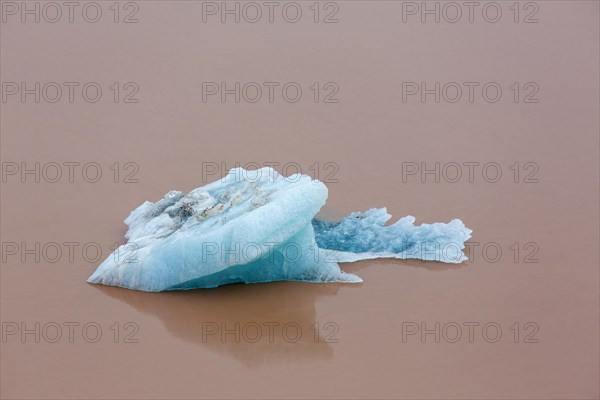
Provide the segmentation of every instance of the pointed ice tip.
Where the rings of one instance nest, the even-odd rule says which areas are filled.
[[[413,226],[416,221],[416,217],[412,216],[413,215],[410,215],[403,217],[398,220],[397,222],[403,221],[401,222],[404,222],[402,223],[407,222]]]
[[[99,266],[94,272],[87,280],[88,283],[94,283],[92,284],[102,283],[103,277],[103,272]]]

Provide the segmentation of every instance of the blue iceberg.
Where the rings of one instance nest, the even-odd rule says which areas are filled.
[[[88,282],[154,292],[158,291],[209,288],[232,283],[256,283],[282,280],[312,282],[363,282],[358,276],[341,271],[338,263],[383,257],[390,258],[410,258],[458,263],[466,259],[462,250],[472,231],[456,219],[447,224],[439,223],[415,226],[413,217],[406,217],[388,226],[384,225],[391,217],[384,208],[354,213],[337,223],[313,219],[326,201],[329,192],[322,182],[300,174],[284,177],[269,167],[251,171],[235,167],[223,179],[193,190],[187,194],[173,190],[155,203],[147,201],[132,211],[125,221],[129,228],[125,236],[129,241],[117,249],[93,273]]]

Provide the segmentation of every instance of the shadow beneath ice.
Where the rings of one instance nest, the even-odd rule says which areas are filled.
[[[272,364],[295,362],[311,362],[330,359],[333,355],[333,346],[336,342],[337,324],[334,319],[317,321],[315,303],[319,297],[335,295],[342,286],[338,284],[316,284],[293,282],[274,282],[248,285],[240,284],[227,285],[212,289],[150,293],[100,285],[92,285],[104,294],[128,304],[140,312],[154,316],[161,320],[167,330],[177,338],[220,354],[230,355],[250,368],[267,363]]]
[[[337,341],[336,333],[339,328],[335,317],[318,320],[315,305],[319,298],[336,295],[342,287],[358,289],[362,284],[316,284],[297,282],[272,282],[249,285],[241,284],[227,285],[212,289],[151,293],[101,285],[91,285],[104,294],[127,304],[141,312],[158,318],[170,334],[186,342],[202,347],[219,354],[230,356],[248,367],[266,365],[322,361],[333,358],[333,347]],[[437,272],[463,268],[469,265],[468,260],[460,264],[452,264],[414,259],[373,259],[340,264],[344,272],[355,273],[368,267],[389,266],[420,268]],[[469,258],[469,246],[464,251]]]

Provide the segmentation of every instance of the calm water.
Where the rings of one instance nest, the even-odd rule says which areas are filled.
[[[139,23],[114,23],[111,3],[101,3],[101,21],[89,24],[76,11],[74,23],[23,23],[9,14],[1,29],[1,81],[40,83],[39,103],[30,95],[7,95],[1,111],[3,181],[1,196],[3,258],[0,283],[2,320],[1,395],[6,398],[593,398],[599,397],[598,147],[598,2],[537,1],[538,10],[521,5],[517,24],[511,3],[501,3],[502,20],[488,23],[476,9],[474,23],[422,22],[399,2],[363,1],[321,5],[317,24],[312,2],[299,2],[303,15],[298,23],[285,22],[278,7],[270,24],[265,12],[258,23],[219,23],[219,14],[202,19],[203,3],[144,1],[120,10],[119,22],[133,11]],[[127,213],[146,200],[155,201],[171,189],[191,190],[239,163],[276,164],[280,173],[302,171],[326,181],[330,194],[323,216],[337,219],[352,211],[386,206],[395,218],[411,214],[421,223],[461,218],[474,232],[469,251],[472,261],[459,265],[381,260],[341,265],[364,279],[361,285],[322,285],[291,283],[229,286],[213,290],[153,294],[89,285],[85,281],[101,261],[123,237]],[[239,103],[230,95],[208,94],[222,83],[240,82]],[[440,81],[439,104],[433,95],[409,94],[423,82],[431,89]],[[32,169],[40,162],[40,183],[32,173],[21,177],[22,168]],[[99,85],[103,95],[95,104],[83,99],[83,86],[89,101]],[[64,82],[77,82],[71,104]],[[266,82],[274,82],[274,100],[269,102]],[[63,95],[55,104],[56,88],[48,82],[59,82]],[[533,12],[539,23],[522,23]],[[472,103],[466,82],[474,82]],[[302,98],[291,103],[299,86]],[[493,103],[497,86],[503,97]],[[5,84],[4,95],[16,88]],[[326,17],[339,23],[322,23]]]

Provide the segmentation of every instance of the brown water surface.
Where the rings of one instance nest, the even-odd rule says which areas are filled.
[[[91,104],[78,95],[73,102],[39,100],[10,96],[1,105],[1,162],[48,166],[38,184],[33,175],[8,175],[2,185],[1,200],[3,256],[1,272],[1,396],[7,398],[599,398],[599,158],[599,6],[597,1],[538,1],[537,23],[515,23],[509,2],[500,2],[504,15],[498,23],[485,22],[478,13],[474,22],[419,22],[418,15],[402,23],[402,1],[338,1],[337,23],[313,23],[312,2],[301,2],[302,21],[220,23],[217,16],[202,23],[202,1],[138,1],[137,23],[113,23],[110,3],[100,1],[104,14],[101,22],[22,23],[12,15],[1,26],[1,82],[80,82],[96,82],[103,88],[102,100]],[[282,282],[183,292],[151,294],[85,283],[100,261],[81,253],[84,244],[97,243],[106,257],[115,242],[122,243],[127,213],[146,200],[156,201],[170,189],[189,190],[202,184],[204,163],[278,163],[280,172],[295,172],[288,162],[327,182],[330,197],[322,215],[336,219],[353,211],[385,206],[395,218],[413,214],[419,223],[461,219],[474,231],[469,262],[460,265],[380,260],[341,265],[365,280],[357,285],[322,285]],[[303,98],[294,104],[283,99],[233,102],[233,96],[202,98],[202,82],[280,82],[295,82],[303,88]],[[451,91],[436,104],[434,95],[403,97],[403,82],[442,82],[498,83],[504,92],[495,104],[480,97],[450,103]],[[103,175],[95,184],[85,181],[78,166],[73,184],[65,177],[52,184],[50,162],[99,163]],[[431,169],[440,162],[440,176],[402,175],[416,165]],[[123,103],[129,81],[138,86],[137,103]],[[272,337],[265,333],[254,343],[254,329],[276,323]],[[503,173],[497,182],[492,168],[484,178],[481,167],[491,162]],[[479,162],[471,183],[464,163]],[[51,243],[58,243],[64,252],[54,263]],[[32,248],[40,242],[39,262],[22,247]],[[67,242],[78,242],[71,261],[65,252]],[[317,103],[309,87],[316,81],[321,86]],[[117,103],[109,86],[116,81],[121,86]],[[452,163],[461,165],[462,177],[455,182]],[[337,86],[336,103],[322,102]],[[513,82],[519,83],[518,103],[514,101]],[[6,248],[8,242],[19,245],[16,255]],[[63,334],[54,344],[55,323]],[[69,341],[68,323],[73,323],[74,337]],[[321,4],[320,18],[332,11]],[[234,333],[210,333],[223,327]],[[103,335],[92,344],[98,326]],[[521,19],[529,10],[521,3]]]

